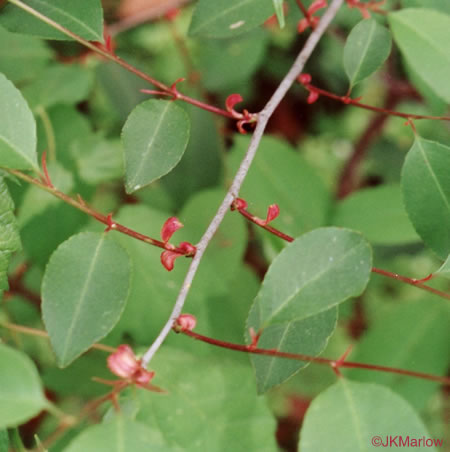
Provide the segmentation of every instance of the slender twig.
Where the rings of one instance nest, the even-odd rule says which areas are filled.
[[[171,87],[157,80],[128,63],[113,53],[109,51],[102,46],[99,46],[86,40],[24,3],[20,0],[7,0],[11,3],[24,10],[69,37],[101,56],[120,65],[125,69],[151,84],[159,90],[161,95],[170,95],[175,99],[189,103],[205,110],[227,118],[235,119],[232,113],[225,110],[203,102],[177,92]]]
[[[306,361],[329,366],[333,369],[340,368],[356,368],[374,371],[403,375],[438,382],[444,385],[450,385],[450,377],[440,376],[409,370],[377,365],[362,363],[346,361],[342,359],[335,360],[307,355],[279,351],[274,349],[263,349],[255,347],[251,345],[243,345],[215,339],[185,329],[182,333],[194,339],[219,347],[242,352],[261,355],[300,361]]]
[[[380,113],[391,116],[399,117],[410,120],[411,119],[419,120],[423,119],[434,120],[450,121],[450,116],[441,116],[423,115],[408,113],[404,113],[370,105],[359,102],[359,99],[353,99],[347,96],[340,96],[323,89],[319,88],[308,83],[304,84],[304,85],[307,90],[329,98],[343,103],[347,105],[352,105],[356,107]]]
[[[296,0],[296,2],[299,8],[303,14],[308,21],[310,16],[305,6],[303,5],[302,0]]]
[[[36,336],[46,338],[48,339],[49,337],[48,333],[45,331],[8,322],[0,322],[0,327],[4,327],[4,328],[24,334]],[[113,353],[117,351],[117,349],[100,343],[96,343],[91,346],[92,350],[93,349],[104,351],[109,353]]]
[[[184,256],[186,252],[172,245],[150,237],[138,232],[112,220],[111,215],[105,215],[98,212],[88,206],[80,197],[78,200],[69,196],[46,183],[32,177],[20,171],[6,168],[2,168],[2,169],[19,178],[27,182],[35,185],[75,208],[89,215],[98,221],[106,225],[109,229],[118,231],[124,234],[151,245],[170,251],[178,252]]]
[[[219,227],[232,202],[237,196],[255,155],[267,124],[271,116],[294,82],[303,69],[306,62],[312,53],[326,29],[342,4],[344,0],[334,0],[320,21],[316,29],[312,32],[290,70],[284,78],[264,108],[258,115],[258,121],[246,154],[240,166],[228,191],[217,212],[197,246],[197,251],[193,259],[181,288],[170,317],[156,339],[144,355],[142,361],[144,367],[146,367],[171,330],[174,323],[180,314],[203,255],[210,241]]]
[[[432,278],[429,277],[422,279],[418,279],[406,277],[401,275],[374,267],[373,267],[371,271],[386,277],[397,280],[429,292],[434,294],[442,298],[449,299],[450,301],[450,294],[446,293],[424,284],[421,282]],[[288,242],[293,242],[294,238],[267,224],[262,224],[260,219],[249,212],[245,209],[235,209],[243,216],[253,223],[266,230],[276,236]]]

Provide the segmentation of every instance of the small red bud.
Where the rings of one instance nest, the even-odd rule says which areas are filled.
[[[303,33],[310,25],[309,21],[305,18],[304,18],[299,21],[297,26],[297,30],[299,34]]]
[[[315,0],[310,6],[308,9],[308,13],[311,15],[312,15],[319,10],[328,6],[326,0]]]
[[[179,15],[180,11],[180,9],[178,8],[171,8],[166,12],[164,16],[167,20],[172,21]]]
[[[175,327],[178,332],[188,331],[192,331],[195,327],[197,322],[196,318],[193,315],[189,314],[181,314],[177,319],[175,323]]]
[[[164,243],[167,243],[175,232],[179,229],[183,227],[183,224],[175,217],[171,217],[166,220],[161,230],[161,237]]]
[[[180,250],[186,255],[191,255],[195,254],[196,250],[196,247],[190,243],[188,242],[181,242],[178,248]]]
[[[149,383],[154,376],[156,374],[152,371],[148,371],[144,369],[141,366],[136,372],[133,377],[134,382],[138,385],[140,386],[144,386]]]
[[[239,210],[245,209],[248,207],[248,203],[243,199],[239,198],[236,198],[232,204],[230,208],[232,211],[236,210],[240,211]]]
[[[310,104],[314,104],[312,103],[316,102],[319,97],[319,95],[318,93],[314,91],[310,91],[309,95],[307,99],[307,103]]]
[[[277,204],[273,204],[268,207],[267,216],[265,222],[265,224],[268,224],[279,216],[280,210],[279,206]]]
[[[112,373],[122,378],[131,378],[136,371],[141,367],[135,356],[132,349],[127,345],[120,345],[117,349],[117,351],[108,356],[107,361],[108,367]]]
[[[169,271],[171,271],[174,267],[174,260],[182,255],[176,252],[172,251],[165,250],[167,251],[162,252],[160,257],[162,265]]]
[[[297,79],[301,84],[306,85],[310,84],[312,80],[312,78],[310,74],[306,73],[303,73],[299,75]]]
[[[241,117],[242,115],[234,110],[234,106],[239,103],[243,101],[242,95],[238,94],[232,94],[227,97],[227,98],[225,102],[226,108],[226,110],[234,115],[234,116],[238,115],[238,117]]]

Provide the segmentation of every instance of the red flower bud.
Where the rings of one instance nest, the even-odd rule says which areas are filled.
[[[168,242],[172,236],[174,232],[183,227],[183,224],[175,217],[171,217],[166,220],[161,230],[161,237],[164,243]]]
[[[306,73],[303,73],[299,75],[297,79],[301,84],[306,85],[310,84],[312,80],[312,78],[310,74]]]
[[[189,314],[181,314],[177,319],[175,323],[175,326],[178,332],[187,331],[191,331],[195,328],[197,321],[195,317],[193,315]]]
[[[279,216],[280,210],[279,206],[277,204],[273,204],[268,207],[267,216],[265,222],[266,225],[275,219]]]
[[[243,101],[242,95],[238,94],[230,94],[225,101],[226,109],[229,113],[233,114],[234,117],[242,117],[242,114],[234,110],[234,106],[239,103]]]
[[[190,243],[188,242],[181,242],[178,248],[180,250],[185,253],[183,254],[185,255],[194,255],[196,251],[196,247]]]
[[[149,383],[154,376],[156,374],[152,371],[148,371],[140,367],[136,372],[134,376],[133,377],[134,382],[138,385],[140,386],[144,386]]]
[[[140,363],[137,361],[132,349],[127,345],[120,345],[117,349],[117,351],[108,356],[107,361],[108,367],[112,373],[122,378],[131,378],[136,371],[140,368]]]
[[[232,204],[230,208],[232,211],[236,210],[240,211],[239,210],[245,209],[248,207],[248,203],[244,200],[240,198],[236,198]]]
[[[165,250],[167,251],[162,252],[160,257],[162,265],[169,271],[171,271],[174,267],[174,260],[182,255],[176,252],[172,251]]]
[[[307,99],[307,103],[310,104],[314,104],[312,103],[316,102],[319,97],[319,95],[318,93],[314,91],[310,91],[309,95]]]
[[[299,21],[297,26],[297,30],[299,34],[303,33],[310,25],[309,21],[305,18],[304,18]]]

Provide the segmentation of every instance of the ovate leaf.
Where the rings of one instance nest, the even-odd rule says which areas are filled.
[[[124,308],[128,294],[130,278],[130,264],[128,255],[122,247],[102,234],[94,233],[81,233],[71,238],[58,247],[51,257],[46,269],[42,285],[43,319],[60,367],[65,367],[97,341],[105,336],[117,323]]]
[[[350,87],[352,87],[369,76],[374,72],[382,65],[389,55],[391,48],[391,37],[388,30],[373,19],[365,19],[358,23],[352,30],[346,42],[344,50],[344,67],[350,82]]]
[[[301,320],[272,325],[262,330],[258,343],[258,348],[273,349],[284,352],[316,356],[322,352],[327,344],[329,338],[335,329],[337,320],[337,308],[334,307],[326,311]],[[251,354],[251,360],[255,371],[258,393],[263,393],[274,386],[282,383],[301,369],[307,366],[311,361],[302,361]],[[251,327],[255,332],[260,330],[259,306],[256,301],[251,309],[247,325],[247,332]],[[247,333],[247,343],[251,343],[251,338]]]
[[[187,146],[190,128],[189,117],[181,107],[170,101],[148,100],[137,106],[129,116],[122,130],[122,139],[124,148],[125,170],[125,186],[127,193],[132,193],[158,179],[169,172],[180,160]]]
[[[73,440],[65,450],[65,452],[83,452],[87,451],[106,452],[142,451],[169,452],[174,450],[167,446],[161,434],[157,431],[149,428],[145,425],[125,418],[124,416],[118,415],[110,421],[97,425],[89,427]]]
[[[315,398],[311,404],[306,414],[300,435],[299,449],[303,452],[327,452],[335,450],[342,452],[367,452],[387,442],[389,448],[389,438],[396,438],[398,444],[399,438],[421,439],[430,437],[423,423],[418,415],[406,401],[389,389],[380,385],[359,383],[340,378],[338,382]],[[417,450],[435,450],[428,447]],[[418,446],[417,441],[415,446],[410,446],[414,448]]]
[[[393,33],[394,39],[411,68],[419,75],[438,96],[447,102],[450,102],[450,86],[448,82],[450,75],[450,40],[450,15],[429,9],[411,8],[388,14],[388,19]]]
[[[11,427],[18,425],[37,415],[47,405],[38,373],[32,361],[24,354],[0,343],[0,428]]]
[[[198,3],[193,15],[189,31],[189,35],[196,36],[218,38],[225,38],[234,36],[248,31],[260,25],[273,14],[273,5],[272,0],[200,0]]]
[[[401,183],[406,210],[414,227],[423,240],[440,258],[445,259],[450,253],[450,180],[448,170],[450,166],[450,148],[439,143],[427,140],[417,136],[414,143],[407,156],[403,167]]]
[[[25,4],[69,30],[87,40],[103,42],[103,12],[100,0],[21,0]],[[0,25],[4,26],[8,30],[20,33],[34,35],[43,38],[61,40],[72,40],[68,36],[59,31],[27,12],[14,5],[8,4],[2,11],[0,17]]]
[[[2,178],[0,178],[0,299],[4,289],[8,289],[8,279],[7,275],[11,254],[20,249],[21,245],[16,220],[13,212],[14,210],[14,204],[9,194],[6,184]]]
[[[349,230],[330,227],[315,230],[300,237],[286,247],[274,260],[269,268],[255,302],[259,305],[260,328],[264,329],[269,325],[302,320],[327,310],[351,297],[360,295],[367,285],[371,270],[371,249],[368,243],[360,234]]]
[[[34,169],[38,168],[37,162],[36,143],[36,125],[32,113],[29,108],[22,95],[8,79],[2,74],[0,74],[0,167],[19,169]]]

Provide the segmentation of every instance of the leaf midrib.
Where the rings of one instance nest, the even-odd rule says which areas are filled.
[[[93,257],[89,266],[86,279],[80,294],[79,301],[72,316],[71,322],[67,331],[66,337],[64,343],[63,352],[62,350],[60,361],[64,363],[76,324],[80,316],[81,310],[84,303],[88,287],[92,278],[93,271],[99,255],[100,253],[100,249],[104,242],[104,235],[100,240],[94,252]]]
[[[369,35],[364,49],[362,59],[361,57],[359,63],[357,66],[351,81],[351,85],[355,84],[356,77],[362,65],[363,60],[366,58],[369,46],[373,35],[376,29],[376,22],[372,22],[372,25],[371,30]]]

